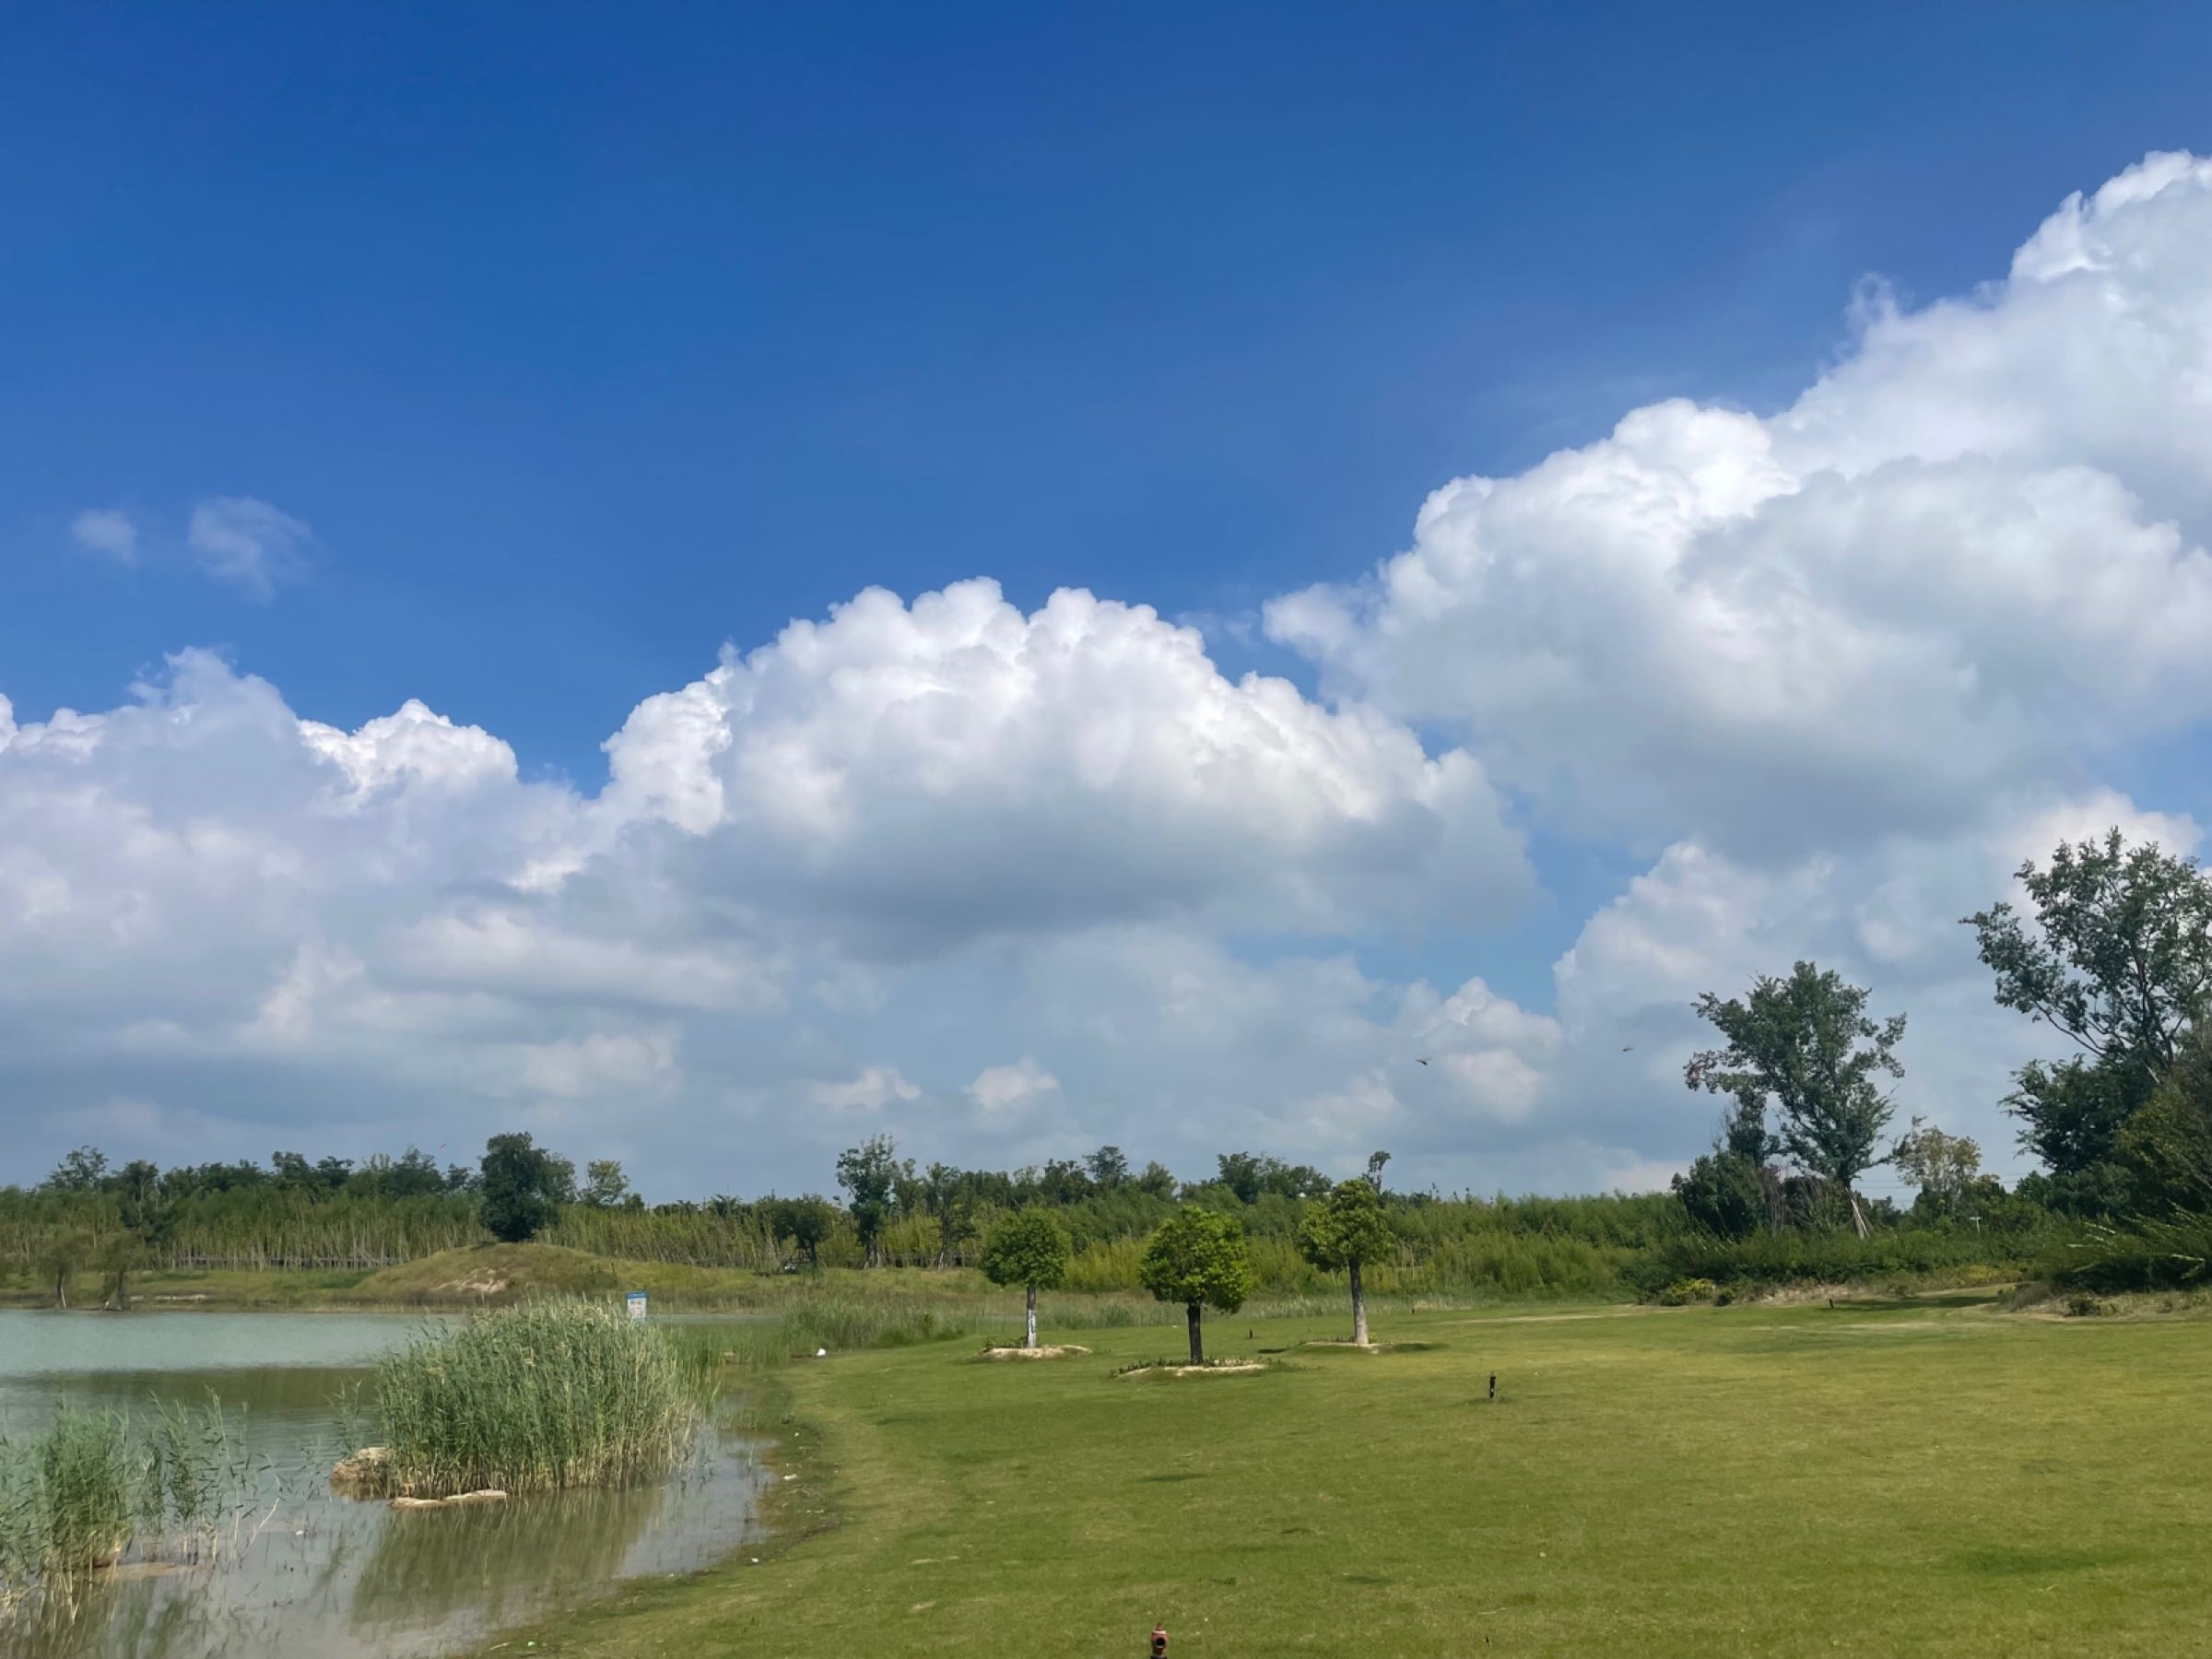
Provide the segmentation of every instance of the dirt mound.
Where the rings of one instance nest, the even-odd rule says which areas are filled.
[[[1088,1347],[1078,1345],[1041,1345],[1036,1347],[987,1347],[981,1350],[979,1358],[991,1361],[1039,1360],[1086,1356],[1092,1352]]]
[[[1216,1363],[1144,1366],[1117,1373],[1125,1378],[1212,1376],[1248,1374],[1264,1371],[1269,1368],[1260,1360],[1217,1362]]]

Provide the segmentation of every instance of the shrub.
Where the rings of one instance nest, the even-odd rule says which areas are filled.
[[[1706,1278],[1686,1278],[1675,1280],[1659,1293],[1657,1300],[1662,1306],[1682,1306],[1712,1300],[1717,1293],[1715,1285]]]
[[[2042,1265],[2045,1275],[2059,1284],[2100,1291],[2180,1289],[2204,1285],[2212,1279],[2212,1215],[2179,1213],[2164,1218],[2140,1218],[2125,1228],[2090,1224],[2081,1235],[2048,1256]]]

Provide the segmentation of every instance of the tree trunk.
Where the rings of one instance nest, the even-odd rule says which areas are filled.
[[[1027,1347],[1032,1349],[1038,1347],[1037,1310],[1037,1288],[1033,1284],[1027,1287]]]
[[[1854,1191],[1847,1185],[1846,1191],[1857,1236],[1863,1240],[1869,1235],[1870,1230]]]
[[[1202,1307],[1198,1302],[1193,1302],[1186,1305],[1186,1313],[1188,1324],[1189,1352],[1190,1363],[1202,1365],[1204,1359],[1201,1332]]]
[[[1367,1346],[1370,1339],[1361,1277],[1361,1264],[1356,1259],[1349,1263],[1349,1275],[1354,1323],[1354,1343],[1359,1346]]]
[[[58,1270],[54,1287],[55,1305],[60,1309],[66,1310],[68,1306],[66,1291],[68,1277],[67,1269]]]

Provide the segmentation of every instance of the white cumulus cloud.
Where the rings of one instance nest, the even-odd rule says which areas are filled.
[[[1770,418],[1669,401],[1630,413],[1608,437],[1509,477],[1465,477],[1435,491],[1418,515],[1412,546],[1360,582],[1288,594],[1267,607],[1268,631],[1321,664],[1328,685],[1402,714],[1455,724],[1499,777],[1565,826],[1654,845],[1686,835],[1749,853],[1787,855],[1898,830],[1959,825],[1993,793],[2053,781],[2132,737],[2190,726],[2212,712],[2212,562],[2202,547],[2212,500],[2211,167],[2161,155],[2063,209],[2023,248],[2008,279],[1968,298],[1910,312],[1877,296],[1849,354],[1794,404]]]

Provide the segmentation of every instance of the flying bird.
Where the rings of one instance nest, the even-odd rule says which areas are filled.
[[[1417,1064],[1426,1066],[1430,1064],[1430,1060],[1426,1058],[1417,1058]]]
[[[1624,1045],[1621,1051],[1624,1053],[1632,1051],[1634,1045]]]

